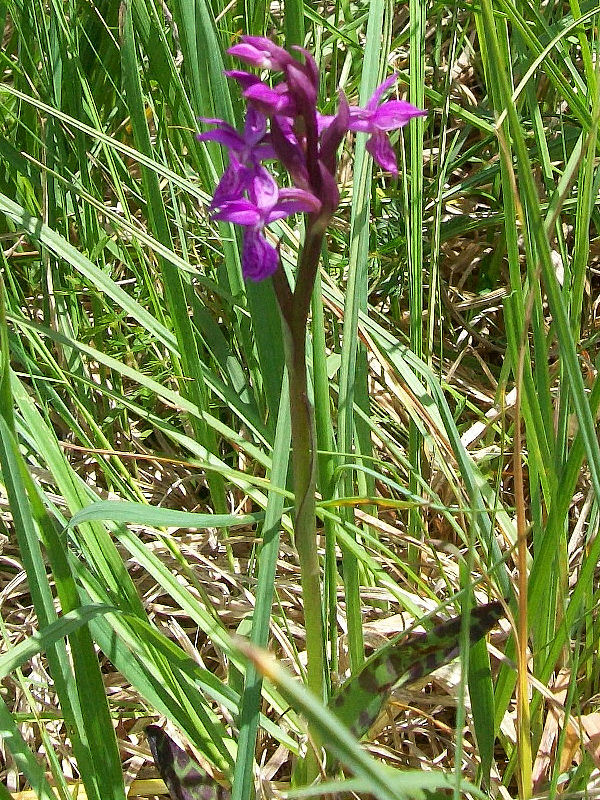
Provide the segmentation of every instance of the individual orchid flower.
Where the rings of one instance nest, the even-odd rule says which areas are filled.
[[[275,115],[283,115],[293,118],[297,112],[293,99],[290,95],[285,82],[279,83],[273,88],[265,84],[255,75],[242,70],[226,70],[224,74],[228,77],[237,81],[242,91],[243,97],[249,101],[250,105],[268,117]]]
[[[276,45],[269,39],[265,37],[251,36],[242,36],[239,44],[235,45],[228,50],[229,54],[234,56],[251,66],[261,69],[270,69],[279,71],[283,71],[287,65],[294,61],[293,57],[284,49]]]
[[[279,257],[278,252],[264,237],[264,228],[271,223],[295,213],[318,213],[321,207],[321,201],[308,191],[296,188],[280,189],[271,175],[264,167],[259,167],[250,185],[247,198],[242,197],[224,202],[214,214],[214,218],[234,223],[245,227],[242,265],[244,277],[256,282],[271,276],[278,269]]]
[[[269,117],[278,116],[282,116],[292,118],[297,115],[297,106],[289,91],[286,83],[280,83],[274,89],[259,81],[245,89],[243,93],[244,98],[248,100],[250,104]]]
[[[216,125],[215,129],[196,135],[199,141],[215,141],[227,147],[230,153],[230,164],[222,176],[211,203],[212,208],[220,207],[226,202],[240,197],[250,185],[262,161],[275,157],[273,149],[266,140],[267,129],[265,116],[251,106],[247,112],[244,130],[242,134],[222,119],[203,118],[203,122]]]
[[[398,75],[392,75],[377,88],[368,102],[366,108],[350,107],[349,114],[349,130],[371,134],[367,143],[367,149],[382,168],[396,176],[398,173],[396,157],[387,135],[388,131],[398,129],[404,126],[414,117],[427,115],[427,111],[421,110],[406,101],[398,100],[387,101],[379,105],[383,94],[397,81]]]

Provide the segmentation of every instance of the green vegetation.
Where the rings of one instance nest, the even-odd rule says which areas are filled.
[[[0,796],[30,788],[38,798],[67,800],[79,779],[89,800],[125,800],[125,781],[156,776],[143,728],[157,722],[195,751],[206,771],[240,800],[271,789],[296,797],[344,791],[390,799],[425,796],[573,796],[597,790],[600,606],[600,452],[595,423],[600,402],[598,371],[600,41],[598,4],[487,0],[470,4],[338,0],[328,5],[182,0],[87,3],[0,0],[2,82],[0,86],[0,570],[2,653]],[[352,104],[363,104],[391,71],[399,72],[399,95],[430,112],[392,135],[401,175],[393,180],[366,157],[364,134],[343,143],[340,154],[341,203],[328,230],[307,333],[307,363],[318,447],[317,512],[328,696],[394,635],[460,615],[460,660],[437,677],[395,692],[360,745],[305,687],[306,635],[292,521],[291,428],[281,321],[271,281],[243,283],[240,230],[210,219],[207,205],[226,163],[219,144],[196,141],[200,116],[243,122],[239,88],[222,74],[237,64],[225,53],[241,32],[310,47],[323,74],[319,109],[333,114],[340,86]],[[298,216],[272,224],[285,268],[293,272],[304,235]],[[490,637],[470,646],[479,605],[502,599],[505,615]],[[306,748],[324,765],[323,787],[305,787]],[[319,747],[324,741],[335,756],[327,765]]]

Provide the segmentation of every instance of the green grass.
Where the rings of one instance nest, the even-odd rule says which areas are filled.
[[[2,623],[2,784],[49,798],[51,782],[65,798],[71,776],[82,780],[88,798],[124,798],[123,775],[149,756],[142,730],[146,721],[164,719],[233,790],[234,800],[253,798],[256,773],[289,789],[293,763],[305,744],[305,718],[355,774],[346,787],[391,798],[434,790],[516,796],[574,794],[596,788],[599,765],[583,740],[573,760],[563,731],[546,764],[539,753],[552,708],[547,696],[560,670],[569,682],[565,706],[576,726],[597,708],[600,581],[597,309],[600,219],[598,7],[589,3],[364,3],[339,0],[324,7],[289,1],[280,13],[264,2],[136,1],[122,5],[0,2],[3,39],[0,99],[0,350],[0,503]],[[331,226],[313,301],[307,351],[319,450],[318,510],[329,684],[333,687],[385,638],[433,613],[464,613],[464,644],[472,598],[505,597],[510,625],[487,646],[462,647],[461,672],[436,709],[416,691],[394,704],[374,729],[374,759],[337,728],[302,687],[305,639],[291,517],[290,432],[280,320],[271,283],[243,284],[238,230],[209,220],[207,204],[225,163],[219,146],[195,141],[200,116],[242,121],[243,103],[222,70],[234,66],[226,51],[239,32],[273,35],[281,44],[305,43],[322,68],[321,111],[331,114],[339,86],[353,103],[364,102],[385,75],[398,71],[400,95],[430,110],[394,137],[402,174],[396,182],[373,167],[362,137],[344,143],[342,203]],[[238,631],[274,653],[288,670],[268,666],[266,681],[234,637]],[[303,232],[293,219],[274,225],[286,268],[295,266]],[[139,777],[156,774],[147,762]]]

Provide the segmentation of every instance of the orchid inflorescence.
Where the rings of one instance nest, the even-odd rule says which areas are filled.
[[[380,101],[397,79],[396,74],[391,76],[377,88],[365,108],[350,106],[341,91],[337,115],[320,115],[316,108],[320,74],[312,55],[303,48],[293,47],[305,58],[303,63],[265,37],[243,36],[240,43],[227,51],[252,67],[283,73],[283,78],[271,88],[254,74],[240,70],[226,71],[227,76],[238,82],[249,105],[242,134],[221,119],[203,119],[216,127],[199,135],[198,140],[215,140],[229,149],[229,164],[215,192],[211,205],[214,218],[245,226],[242,266],[244,278],[259,282],[273,275],[279,267],[279,253],[265,238],[264,229],[269,223],[299,212],[308,214],[312,228],[323,233],[339,203],[339,193],[336,180],[336,155],[339,144],[348,131],[368,133],[367,150],[384,170],[397,175],[397,162],[386,132],[405,126],[411,118],[427,113],[402,100]],[[280,188],[262,162],[278,159],[287,169],[293,184],[293,188]]]
[[[307,325],[312,301],[320,300],[314,290],[325,232],[340,200],[336,177],[337,150],[349,130],[368,135],[367,150],[381,167],[397,175],[396,159],[386,132],[406,125],[411,118],[426,113],[401,100],[381,101],[396,80],[393,75],[377,88],[365,108],[350,105],[341,91],[336,115],[324,116],[316,110],[320,75],[313,56],[301,47],[294,48],[300,60],[265,37],[245,36],[228,52],[253,68],[279,73],[282,77],[269,86],[256,75],[240,69],[225,73],[238,82],[248,107],[242,133],[221,119],[204,120],[215,127],[197,137],[201,140],[214,140],[229,149],[229,164],[220,181],[210,206],[214,218],[245,226],[242,260],[243,277],[256,282],[272,277],[273,292],[280,311],[287,375],[292,452],[294,503],[294,540],[299,560],[306,638],[307,684],[317,697],[326,697],[325,645],[316,512],[317,438],[307,372]],[[265,239],[265,226],[298,212],[306,214],[302,247],[292,285],[281,265],[278,250]],[[281,189],[263,162],[277,159],[288,172],[292,186]],[[305,761],[306,778],[311,783],[321,770],[314,750],[308,749]]]

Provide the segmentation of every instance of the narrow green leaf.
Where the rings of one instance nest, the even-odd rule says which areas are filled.
[[[14,670],[23,665],[37,654],[45,652],[59,640],[69,635],[100,615],[118,611],[115,607],[101,604],[93,604],[82,606],[61,616],[41,631],[36,632],[0,656],[0,678],[5,678]]]
[[[262,531],[262,540],[258,558],[258,583],[250,639],[256,646],[267,647],[268,641],[280,540],[281,520],[283,509],[283,495],[276,491],[270,491]],[[262,678],[252,663],[247,663],[244,686],[240,707],[238,749],[232,789],[232,800],[251,800],[254,794],[254,763],[261,697]],[[272,488],[285,486],[289,465],[291,432],[288,381],[284,380],[274,443],[272,467],[270,477]]]
[[[366,137],[358,136],[356,144],[350,236],[350,249],[339,385],[338,449],[343,455],[354,452],[354,433],[356,421],[354,415],[355,392],[358,385],[358,394],[363,400],[368,398],[366,360],[363,347],[358,338],[358,320],[359,310],[366,311],[370,204],[369,195],[371,189],[372,161],[366,151]],[[343,553],[344,583],[347,611],[350,658],[353,670],[357,670],[364,660],[364,652],[358,567],[355,557],[346,549]],[[360,101],[364,106],[375,89],[385,57],[382,53],[381,33],[384,19],[384,0],[373,0],[369,6],[369,19],[367,31],[367,45],[362,66]],[[344,494],[350,497],[353,493],[350,474],[344,476]],[[346,511],[347,518],[352,520],[352,509]]]
[[[204,528],[221,528],[242,525],[254,525],[264,520],[264,512],[244,515],[228,514],[208,514],[188,512],[125,501],[99,501],[83,509],[75,514],[68,523],[70,528],[90,520],[111,520],[115,522],[120,522],[161,527]]]
[[[494,726],[490,723],[494,718],[494,694],[491,673],[489,655],[485,640],[473,643],[469,657],[469,663],[468,682],[472,716],[481,764],[481,775],[484,788],[489,786],[491,768],[493,762],[495,735]]]

